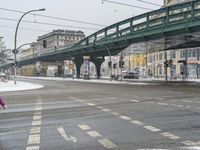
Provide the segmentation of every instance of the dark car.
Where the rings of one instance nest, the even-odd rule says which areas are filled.
[[[135,71],[131,71],[129,72],[128,72],[124,75],[123,76],[124,79],[138,79],[139,77],[139,72]]]

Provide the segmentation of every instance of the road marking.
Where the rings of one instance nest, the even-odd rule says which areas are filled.
[[[162,130],[160,129],[156,128],[152,126],[144,126],[144,128],[153,132],[158,132]]]
[[[116,112],[110,112],[112,115],[119,116],[120,114]]]
[[[42,111],[36,111],[35,113],[34,111],[34,116],[43,114],[40,112]]]
[[[41,120],[36,120],[38,121],[32,121],[32,126],[37,126],[41,125]]]
[[[37,99],[37,101],[35,105],[35,109],[34,109],[35,111],[33,117],[32,123],[32,127],[31,127],[28,140],[27,145],[27,146],[26,150],[39,150],[40,146],[39,148],[40,140],[40,134],[41,126],[40,128],[42,115],[41,109],[42,111],[42,101],[41,99]]]
[[[29,145],[40,144],[40,135],[39,134],[35,134],[33,135],[29,135],[28,144]]]
[[[114,99],[113,100],[118,98],[112,97],[108,98],[110,99]]]
[[[41,118],[41,116],[33,116],[33,120],[40,120]]]
[[[57,127],[57,130],[66,141],[72,141],[73,143],[77,143],[77,138],[73,136],[69,135],[67,135],[63,127],[59,127],[58,129]]]
[[[36,134],[40,133],[40,129],[42,128],[38,127],[32,127],[30,131],[30,134]]]
[[[90,106],[95,106],[97,104],[91,103],[86,103]]]
[[[193,147],[189,147],[183,148],[186,150],[200,150],[200,147],[198,146],[191,146]]]
[[[102,109],[104,107],[98,106],[95,108]]]
[[[166,106],[170,104],[164,103],[157,103],[158,105],[162,105]]]
[[[162,135],[162,136],[167,137],[170,139],[175,140],[182,138],[180,137],[175,135],[168,132],[159,133]]]
[[[155,102],[145,102],[143,103],[151,104],[155,104]]]
[[[42,108],[41,106],[36,106],[35,109],[35,111],[39,111],[40,110],[41,112]]]
[[[189,141],[182,141],[181,143],[188,146],[195,146],[197,144],[195,142],[191,141],[187,140]]]
[[[136,149],[139,150],[171,150],[169,149]]]
[[[29,146],[25,149],[28,150],[39,150],[39,146]]]
[[[110,112],[112,110],[105,108],[100,109],[105,112]]]
[[[129,100],[132,102],[137,103],[141,102],[138,100]]]
[[[87,125],[78,125],[80,129],[81,128],[83,130],[90,130],[91,128]]]
[[[130,122],[139,126],[142,126],[146,124],[142,122],[137,120],[134,120],[130,121]]]
[[[184,100],[183,102],[187,103],[191,103],[193,101]]]
[[[101,137],[102,135],[96,131],[94,130],[90,131],[85,132],[89,135],[94,138],[97,137]]]
[[[171,106],[178,107],[180,108],[184,106],[183,105],[173,104],[171,104]]]
[[[107,139],[101,139],[97,141],[104,146],[106,148],[116,148],[118,146],[116,145],[109,140]]]
[[[186,106],[186,108],[191,108],[191,106]]]
[[[159,98],[155,98],[159,100],[164,100],[164,98],[159,97],[161,98],[157,97]]]
[[[118,116],[122,119],[127,120],[131,120],[131,118],[127,116]]]

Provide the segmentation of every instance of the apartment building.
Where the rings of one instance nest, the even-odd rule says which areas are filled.
[[[52,48],[56,48],[55,49],[65,45],[68,45],[73,44],[81,40],[86,37],[82,31],[65,30],[58,29],[59,30],[54,30],[51,32],[44,35],[38,37],[37,42],[38,40],[38,49],[41,51]]]

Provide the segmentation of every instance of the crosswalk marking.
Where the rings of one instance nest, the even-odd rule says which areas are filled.
[[[137,103],[141,102],[138,100],[129,100],[132,102]]]
[[[101,139],[97,141],[101,144],[106,148],[114,148],[118,146],[116,145],[109,140],[107,139]]]
[[[118,116],[122,119],[127,120],[131,120],[131,118],[127,116]]]
[[[106,112],[110,112],[112,110],[105,108],[103,108],[102,111]]]
[[[78,125],[80,129],[81,128],[83,130],[90,130],[91,128],[87,125]]]
[[[95,106],[97,104],[91,103],[86,103],[90,106]]]
[[[160,129],[156,128],[152,126],[144,126],[144,128],[153,132],[158,132],[162,130]]]
[[[88,134],[92,137],[94,138],[95,137],[101,137],[101,134],[96,131],[92,130],[93,131],[88,131],[87,134]]]
[[[40,127],[32,127],[30,131],[30,134],[35,134],[40,133]]]
[[[142,122],[137,120],[133,120],[130,122],[139,126],[142,126],[146,124]]]
[[[168,139],[176,140],[182,138],[180,137],[168,132],[164,132],[159,134],[162,134],[160,135],[170,138]]]
[[[29,145],[40,144],[40,135],[39,134],[35,134],[33,135],[29,135],[28,144]]]
[[[39,150],[39,146],[29,146],[25,149],[28,150]]]

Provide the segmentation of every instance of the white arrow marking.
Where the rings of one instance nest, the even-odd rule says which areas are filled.
[[[69,135],[66,134],[64,128],[62,127],[57,128],[58,131],[61,135],[66,141],[72,141],[73,143],[77,143],[77,138],[73,136]]]

